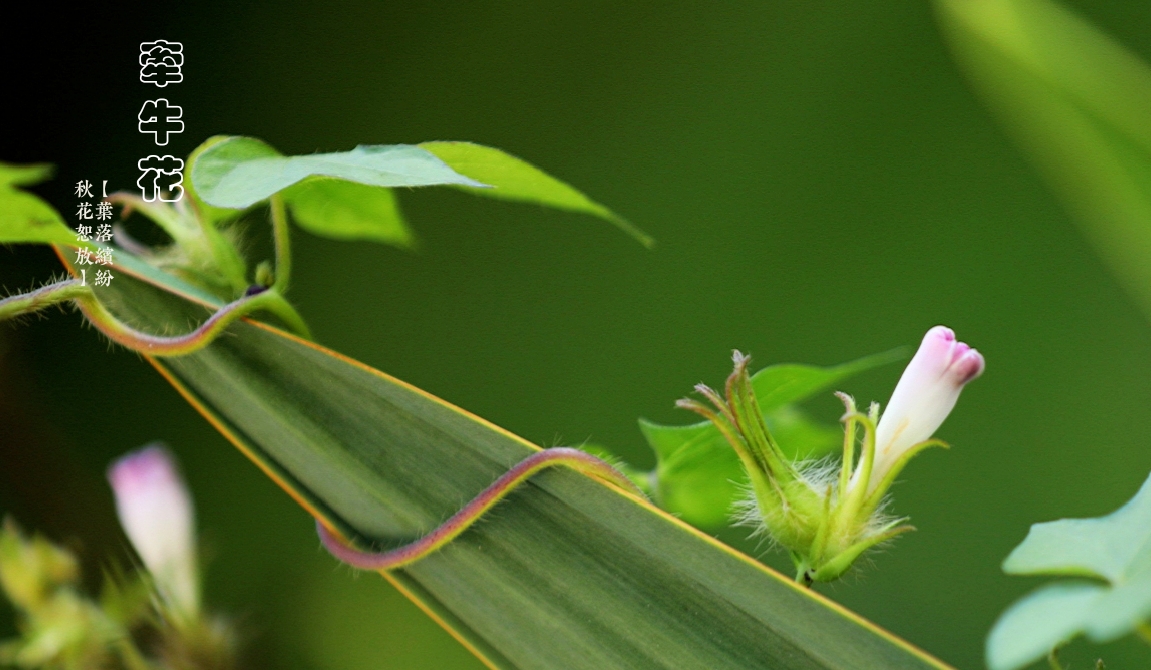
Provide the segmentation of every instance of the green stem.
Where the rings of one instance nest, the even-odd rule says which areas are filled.
[[[293,306],[275,289],[270,289],[263,295],[268,295],[268,302],[263,308],[277,317],[293,332],[303,338],[309,340],[313,339],[309,327]]]
[[[26,314],[30,314],[60,303],[76,299],[83,295],[91,295],[91,289],[76,279],[68,279],[47,285],[24,294],[19,294],[0,300],[0,321]]]
[[[277,194],[270,197],[271,215],[275,248],[275,258],[276,262],[274,283],[273,287],[281,294],[285,294],[289,284],[291,261],[289,228],[285,204],[281,196]]]

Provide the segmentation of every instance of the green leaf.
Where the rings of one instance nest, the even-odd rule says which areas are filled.
[[[361,145],[350,151],[287,157],[281,154],[269,145],[255,138],[237,136],[217,141],[199,154],[191,170],[191,179],[198,195],[205,202],[216,207],[236,209],[247,208],[309,177],[327,177],[376,187],[421,186],[452,184],[481,187],[485,185],[457,173],[430,152],[414,145]]]
[[[933,658],[656,508],[566,469],[543,472],[444,549],[406,569],[384,575],[430,613],[491,667],[508,669],[609,670],[626,668],[741,669],[764,666],[781,670],[892,670],[946,667]],[[206,349],[189,356],[151,361],[196,408],[299,502],[360,546],[393,542],[427,531],[537,447],[407,384],[327,350],[257,323],[238,322]],[[184,330],[189,318],[204,319],[204,310],[124,274],[97,295],[122,318],[156,332]]]
[[[421,142],[420,147],[430,151],[458,172],[494,188],[485,189],[463,186],[465,190],[477,195],[506,200],[535,203],[558,209],[592,215],[612,223],[649,249],[655,242],[652,238],[626,220],[569,185],[549,175],[525,161],[497,149],[467,142]]]
[[[11,243],[76,244],[76,233],[68,227],[55,209],[35,195],[21,190],[16,186],[27,186],[39,183],[51,177],[54,168],[48,164],[18,165],[0,162],[0,244]]]
[[[886,352],[875,354],[835,366],[823,367],[800,364],[780,364],[767,367],[753,375],[752,382],[758,402],[765,414],[770,414],[776,410],[790,404],[801,402],[819,393],[830,389],[836,384],[860,373],[884,365],[906,359],[908,348],[900,347]]]
[[[199,216],[217,226],[222,222],[238,217],[242,213],[236,210],[217,207],[210,205],[204,201],[196,190],[192,178],[183,181],[185,195],[195,204]],[[190,175],[195,171],[195,166],[202,154],[211,147],[233,138],[225,135],[217,135],[209,138],[200,144],[188,157],[185,163],[185,174]]]
[[[977,90],[1020,145],[1115,274],[1148,315],[1151,310],[1151,223],[1151,68],[1109,36],[1050,0],[935,0],[940,17],[957,58]]]
[[[285,190],[282,195],[292,212],[294,221],[301,227],[316,235],[343,240],[366,239],[402,247],[411,247],[413,238],[402,217],[394,194],[390,190],[351,182],[328,179],[307,179]]]
[[[655,496],[660,506],[694,525],[705,528],[716,528],[728,523],[734,503],[742,496],[748,480],[747,475],[735,452],[713,425],[707,421],[684,426],[667,426],[640,419],[640,430],[657,457],[657,466],[650,479],[656,483]],[[796,460],[814,458],[831,452],[842,443],[842,434],[839,428],[816,424],[794,405],[807,399],[860,372],[904,358],[905,349],[897,349],[833,367],[821,367],[797,364],[779,364],[762,369],[752,377],[752,383],[769,428],[786,454]]]
[[[1002,615],[990,634],[987,645],[987,659],[993,670],[1014,670],[1044,655],[1053,647],[1081,633],[1098,642],[1104,642],[1131,633],[1151,616],[1151,480],[1150,476],[1135,496],[1120,509],[1104,517],[1089,519],[1066,519],[1033,525],[1027,537],[1004,561],[1003,570],[1010,575],[1065,575],[1095,578],[1107,583],[1058,582],[1042,588],[1017,602]]]

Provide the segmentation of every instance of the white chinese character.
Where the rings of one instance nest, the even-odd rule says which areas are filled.
[[[108,271],[102,269],[97,271],[94,281],[95,286],[102,286],[106,287],[110,286],[110,283],[114,276]]]
[[[78,219],[89,220],[93,218],[92,208],[90,202],[81,202],[78,207],[77,214]]]
[[[151,155],[138,161],[138,168],[144,173],[136,183],[141,190],[143,199],[147,202],[154,202],[158,199],[165,202],[175,202],[180,200],[183,194],[182,180],[183,160],[170,155],[159,156],[155,155]]]
[[[93,197],[91,191],[92,185],[90,181],[86,180],[82,180],[77,183],[76,190],[76,196],[79,197],[86,198]]]
[[[94,240],[96,242],[107,242],[111,241],[113,233],[111,224],[103,223],[105,224],[99,224],[96,229],[96,234]]]
[[[95,256],[95,262],[102,265],[109,265],[113,262],[112,258],[113,250],[107,247],[103,247],[98,249]]]
[[[84,242],[91,242],[92,229],[93,227],[81,224],[77,228],[77,241]]]
[[[98,202],[96,205],[96,220],[111,220],[113,212],[112,204],[107,202]]]
[[[182,44],[178,42],[171,42],[164,40],[159,40],[152,42],[145,42],[140,44],[140,50],[139,63],[141,67],[140,82],[151,83],[162,88],[171,83],[180,83],[183,78],[181,69],[184,61]]]
[[[92,265],[93,263],[92,252],[86,248],[78,248],[75,264],[80,265],[85,265],[83,264]]]
[[[157,145],[163,146],[168,143],[170,134],[180,133],[184,132],[184,124],[182,120],[182,107],[170,104],[166,97],[153,100],[145,101],[138,115],[138,131],[142,133],[150,133],[154,135],[154,140]]]

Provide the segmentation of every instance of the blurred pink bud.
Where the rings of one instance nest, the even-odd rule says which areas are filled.
[[[199,585],[195,535],[193,502],[172,455],[161,443],[154,443],[137,451],[129,453],[110,465],[107,475],[115,494],[117,511],[122,527],[151,575],[161,595],[170,606],[186,615],[197,616],[199,608]]]
[[[869,483],[872,490],[876,487],[902,454],[914,446],[930,439],[952,410],[965,384],[979,376],[984,371],[985,361],[981,354],[966,344],[957,341],[953,330],[943,326],[936,326],[927,332],[917,352],[904,371],[878,424],[876,431],[876,455]]]

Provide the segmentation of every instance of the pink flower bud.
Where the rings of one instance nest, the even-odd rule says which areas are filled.
[[[118,515],[123,528],[168,605],[188,616],[196,616],[199,608],[199,588],[193,502],[171,453],[160,443],[154,443],[112,462],[107,474],[115,495]]]
[[[903,453],[912,447],[929,439],[944,421],[954,406],[965,384],[979,376],[984,371],[985,363],[981,354],[966,344],[957,341],[952,330],[943,326],[936,326],[927,332],[920,347],[901,377],[881,417],[876,430],[876,455],[870,479],[870,490],[875,488]]]

